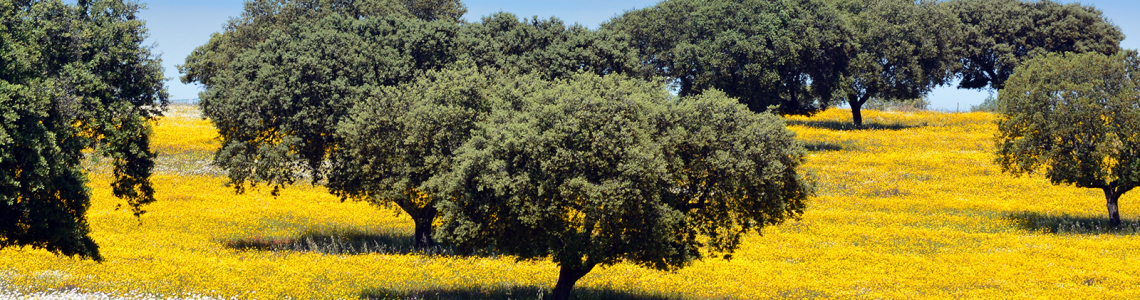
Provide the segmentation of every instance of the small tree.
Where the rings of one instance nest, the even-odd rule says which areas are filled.
[[[74,6],[58,1],[20,1],[0,0],[0,248],[30,246],[60,254],[102,260],[98,247],[90,237],[86,214],[90,201],[86,172],[81,164],[88,152],[110,158],[114,179],[111,185],[114,196],[125,199],[136,217],[144,213],[142,206],[155,200],[150,180],[155,153],[149,148],[150,122],[160,115],[168,103],[159,59],[142,44],[146,36],[145,23],[135,17],[141,5],[113,0],[78,1]]]
[[[471,138],[457,152],[451,172],[431,179],[427,186],[448,197],[439,204],[443,223],[434,236],[455,243],[462,252],[496,251],[528,259],[550,258],[561,267],[552,299],[567,299],[575,283],[592,269],[624,261],[663,270],[676,270],[701,257],[700,246],[709,245],[712,254],[733,252],[743,234],[800,215],[811,188],[796,171],[806,153],[775,114],[755,114],[722,93],[714,92],[670,102],[668,93],[658,85],[615,75],[604,76],[584,74],[525,95],[516,109],[494,109],[485,121],[478,122]]]
[[[852,111],[854,125],[860,129],[863,125],[861,111],[863,105],[873,98],[889,101],[916,99],[921,98],[934,87],[945,83],[952,78],[952,71],[957,68],[956,57],[953,46],[959,38],[955,29],[958,23],[948,8],[933,1],[891,0],[836,0],[837,5],[846,12],[853,31],[852,42],[856,48],[847,69],[843,70],[843,87],[841,91]]]
[[[1120,220],[1117,203],[1120,196],[1136,187],[1140,182],[1140,60],[1134,50],[1108,57],[1100,53],[1068,54],[1050,54],[1027,61],[1015,71],[999,95],[998,108],[1001,116],[998,122],[997,147],[997,162],[1003,171],[1018,175],[1042,171],[1053,184],[1065,184],[1085,188],[1096,188],[1104,191],[1111,226],[1119,226]]]
[[[959,45],[961,69],[956,72],[962,79],[958,88],[975,89],[989,88],[997,91],[1003,88],[1007,79],[1024,60],[1051,52],[1096,52],[1110,55],[1120,51],[1119,42],[1125,38],[1120,29],[1104,18],[1100,11],[1091,6],[1084,6],[1078,3],[1062,4],[1047,0],[1038,1],[1008,0],[955,0],[947,2],[960,20],[963,39]]]

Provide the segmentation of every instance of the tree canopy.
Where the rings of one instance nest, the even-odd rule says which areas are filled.
[[[457,0],[246,0],[243,14],[226,22],[223,32],[212,34],[207,44],[197,47],[186,59],[185,64],[177,66],[182,75],[182,83],[200,83],[208,90],[216,83],[215,75],[228,69],[233,60],[243,52],[252,49],[278,31],[287,31],[299,24],[319,20],[331,16],[336,16],[360,20],[373,18],[394,17],[415,18],[427,21],[444,21],[455,23],[466,13],[466,7]]]
[[[959,25],[948,8],[933,1],[889,0],[878,1],[860,0],[839,0],[834,3],[846,14],[852,29],[851,41],[855,48],[850,57],[850,64],[842,72],[842,93],[851,108],[855,127],[862,127],[861,107],[872,97],[888,101],[921,98],[934,87],[945,83],[952,78],[952,71],[957,68],[957,57],[953,46],[960,41],[955,29]]]
[[[1140,185],[1140,58],[1135,51],[1128,51],[1107,57],[1101,53],[1065,54],[1049,54],[1029,60],[1017,68],[999,95],[997,104],[1000,115],[997,138],[997,162],[1004,171],[1019,175],[1043,171],[1044,175],[1054,184],[1065,184],[1085,188],[1098,188],[1105,193],[1111,226],[1119,226],[1120,220],[1117,203],[1120,196]]]
[[[521,20],[511,13],[499,12],[483,18],[480,22],[464,24],[457,44],[456,59],[469,62],[485,68],[495,68],[502,72],[517,74],[534,74],[543,79],[549,80],[568,77],[578,72],[588,72],[596,74],[629,73],[639,72],[639,64],[636,49],[629,46],[626,36],[607,30],[590,30],[578,24],[567,26],[557,18],[541,19],[533,18]]]
[[[315,17],[262,16],[262,11],[288,13],[285,8],[308,5],[303,1],[276,3],[275,9],[262,9],[253,2],[247,3],[246,22],[215,38],[238,37],[245,30],[256,33],[255,45],[213,53],[212,47],[230,45],[211,42],[189,57],[183,69],[185,81],[196,81],[206,85],[206,91],[200,94],[203,113],[214,122],[224,142],[214,161],[224,169],[238,192],[263,182],[277,189],[306,177],[313,183],[326,179],[333,192],[343,197],[399,205],[421,225],[416,242],[423,246],[430,245],[430,226],[435,215],[432,201],[414,204],[407,199],[432,199],[412,189],[397,189],[389,183],[365,182],[361,180],[413,180],[405,187],[413,189],[424,176],[430,177],[438,167],[423,169],[421,174],[400,173],[385,166],[367,170],[331,169],[371,158],[359,155],[396,154],[377,149],[391,145],[368,145],[358,140],[341,138],[389,134],[428,134],[424,132],[393,132],[393,128],[355,123],[359,127],[338,131],[340,124],[354,118],[395,118],[375,107],[395,105],[393,101],[412,106],[452,105],[453,87],[487,88],[477,83],[449,80],[451,72],[436,73],[449,66],[480,68],[506,74],[534,74],[539,78],[555,78],[584,71],[605,74],[636,67],[636,61],[624,58],[631,55],[614,36],[576,26],[565,27],[558,19],[521,21],[511,14],[501,13],[485,18],[482,23],[461,23],[448,17],[429,20],[392,13],[384,16],[359,17],[344,10]],[[455,138],[461,145],[460,123],[447,123],[430,130],[453,130],[457,136],[433,136],[425,138]],[[456,143],[452,141],[422,140],[417,145],[431,148],[431,143]],[[428,130],[409,125],[398,130]],[[407,158],[427,152],[411,152]]]
[[[456,151],[451,172],[432,178],[426,186],[447,197],[437,205],[444,221],[434,236],[453,243],[463,252],[495,251],[527,259],[550,258],[561,267],[553,297],[566,300],[575,282],[597,266],[625,261],[656,269],[676,270],[701,257],[700,247],[707,244],[714,253],[732,253],[743,234],[800,215],[812,186],[796,171],[806,153],[777,115],[755,113],[716,90],[673,101],[661,85],[618,75],[600,76],[584,73],[523,95],[516,109],[496,109],[476,124],[469,140]]]
[[[355,105],[353,111],[336,127],[336,135],[344,142],[329,155],[331,164],[327,185],[334,194],[384,205],[394,204],[411,216],[415,224],[415,241],[421,247],[433,247],[432,231],[437,212],[436,205],[442,197],[426,188],[424,184],[431,179],[450,171],[456,150],[466,142],[476,122],[485,119],[492,109],[513,107],[519,93],[535,88],[530,76],[517,77],[503,76],[496,77],[494,72],[483,72],[471,65],[451,67],[440,71],[430,71],[416,80],[405,84],[383,88]]]
[[[963,38],[959,45],[961,69],[957,72],[961,78],[959,88],[975,89],[988,88],[999,90],[1003,88],[1007,79],[1024,60],[1051,52],[1073,52],[1077,53],[1094,52],[1110,55],[1120,51],[1119,44],[1124,38],[1120,28],[1107,20],[1096,8],[1075,3],[1063,4],[1048,0],[1037,1],[1009,0],[954,0],[947,3],[957,15],[960,21]]]
[[[649,74],[676,80],[679,96],[695,95],[711,89],[723,90],[728,96],[737,98],[754,111],[766,111],[769,106],[778,105],[780,114],[810,114],[828,107],[838,83],[838,75],[846,66],[851,47],[846,38],[851,33],[833,6],[818,0],[757,0],[737,1],[669,0],[644,9],[629,11],[602,25],[605,29],[629,36],[629,41],[640,54],[640,61],[650,68]]]
[[[316,21],[291,24],[289,30],[275,31],[253,49],[243,52],[215,76],[218,80],[203,93],[201,105],[204,114],[214,122],[223,140],[222,148],[216,153],[215,162],[229,172],[229,178],[239,191],[248,185],[264,182],[278,186],[294,183],[299,177],[308,176],[314,182],[322,179],[327,166],[324,162],[330,150],[338,145],[334,132],[354,104],[374,95],[374,89],[410,81],[426,71],[441,68],[449,62],[448,50],[458,30],[458,23],[446,21],[427,21],[397,17],[372,18],[361,20],[340,15],[331,15]]]
[[[109,158],[113,166],[112,192],[115,196],[125,199],[136,217],[144,213],[143,205],[156,201],[150,179],[155,153],[149,148],[150,122],[162,114],[168,102],[159,58],[142,44],[146,36],[145,23],[134,16],[142,5],[113,0],[80,1],[72,6],[59,1],[22,1],[0,0],[0,248],[30,246],[69,256],[78,256],[102,260],[98,247],[90,237],[86,214],[90,202],[87,175],[81,164],[86,157],[85,150]]]

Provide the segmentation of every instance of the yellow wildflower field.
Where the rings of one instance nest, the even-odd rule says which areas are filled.
[[[749,236],[731,260],[708,258],[678,272],[660,272],[624,264],[595,270],[579,281],[577,290],[601,290],[636,296],[696,299],[834,298],[1140,298],[1140,236],[1134,231],[1140,210],[1140,191],[1123,196],[1121,213],[1132,232],[1097,233],[1095,221],[1105,219],[1104,196],[1097,190],[1049,185],[1047,178],[1006,176],[993,163],[994,115],[986,113],[898,112],[864,111],[870,130],[848,130],[851,118],[848,110],[832,109],[812,117],[789,117],[789,126],[811,149],[805,169],[817,178],[819,189],[802,218]],[[110,196],[109,175],[93,166],[91,227],[106,261],[101,263],[56,256],[40,250],[8,249],[0,251],[0,291],[30,293],[62,290],[171,297],[264,298],[356,298],[368,291],[435,291],[553,287],[558,267],[546,261],[517,262],[509,257],[468,257],[387,252],[357,254],[237,249],[231,241],[279,241],[301,236],[308,232],[340,230],[401,237],[411,235],[412,220],[392,209],[338,200],[319,186],[298,183],[274,198],[266,188],[237,196],[225,183],[224,174],[206,164],[219,143],[209,122],[197,118],[193,107],[178,106],[155,126],[154,146],[162,154],[154,180],[159,201],[144,208],[149,212],[136,220],[128,210],[114,209],[122,201]],[[533,298],[537,295],[523,294],[512,298]]]

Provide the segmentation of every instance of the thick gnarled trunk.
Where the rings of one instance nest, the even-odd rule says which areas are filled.
[[[413,220],[415,228],[413,237],[415,248],[419,250],[426,250],[430,249],[436,245],[432,237],[433,230],[432,225],[437,214],[438,210],[430,203],[425,204],[424,208],[411,201],[398,201],[397,203]]]
[[[573,268],[564,266],[560,267],[559,276],[558,280],[552,293],[548,299],[557,300],[567,300],[570,298],[570,294],[574,286],[578,280],[590,272],[594,266],[590,265],[583,268]]]
[[[415,241],[415,248],[423,250],[430,249],[436,245],[432,237],[433,230],[432,226],[436,213],[434,208],[430,208],[430,212],[422,212],[419,216],[415,216],[413,220],[415,224],[415,231],[414,235]]]
[[[1103,190],[1105,194],[1107,202],[1106,205],[1109,215],[1109,226],[1113,228],[1119,227],[1121,222],[1120,219],[1118,207],[1118,203],[1119,197],[1124,193],[1118,193],[1112,188],[1104,188]]]

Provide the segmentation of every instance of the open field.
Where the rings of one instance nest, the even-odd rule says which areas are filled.
[[[1123,196],[1121,212],[1128,230],[1104,233],[1104,196],[1097,190],[1052,186],[1042,177],[1015,178],[1001,173],[992,162],[993,115],[987,113],[863,112],[873,130],[849,130],[850,111],[834,109],[810,118],[792,117],[788,126],[812,149],[806,168],[816,175],[820,187],[803,218],[748,237],[731,261],[709,258],[672,274],[624,265],[595,270],[579,281],[577,291],[581,296],[649,299],[864,298],[1140,298],[1140,235],[1136,235],[1140,191]],[[342,202],[319,187],[296,185],[274,198],[267,188],[236,196],[225,184],[224,173],[207,164],[217,143],[209,122],[195,118],[194,107],[175,106],[169,117],[157,123],[155,147],[161,154],[155,180],[159,202],[145,207],[149,212],[137,220],[110,195],[109,175],[99,162],[91,162],[93,197],[89,220],[106,261],[101,263],[58,257],[40,250],[0,250],[0,298],[5,294],[67,291],[162,297],[277,298],[339,298],[411,296],[532,298],[554,285],[557,267],[546,261],[517,262],[510,257],[467,257],[408,253],[412,221],[394,210],[352,202]]]

